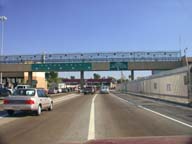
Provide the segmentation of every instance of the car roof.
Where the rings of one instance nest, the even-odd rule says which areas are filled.
[[[20,88],[17,90],[38,90],[35,88]]]

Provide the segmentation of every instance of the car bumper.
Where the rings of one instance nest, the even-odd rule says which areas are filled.
[[[6,104],[6,106],[4,103],[3,108],[5,110],[29,110],[33,111],[38,109],[39,108],[35,105],[23,105],[19,104],[21,105]]]
[[[110,92],[106,91],[100,91],[101,94],[108,94]]]

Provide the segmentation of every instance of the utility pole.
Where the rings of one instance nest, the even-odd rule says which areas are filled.
[[[1,45],[0,54],[1,60],[0,58],[1,64],[2,62],[3,58],[2,60],[3,53],[4,39],[4,23],[7,19],[8,18],[4,16],[0,16],[0,20],[2,24],[2,28],[1,32],[2,30],[1,35]],[[0,84],[4,83],[3,82],[3,79],[2,72],[0,72]]]
[[[188,81],[188,96],[190,100],[192,97],[191,83],[191,77],[190,70],[187,57],[186,53],[188,49],[189,48],[185,48],[184,51],[185,60],[187,67]]]

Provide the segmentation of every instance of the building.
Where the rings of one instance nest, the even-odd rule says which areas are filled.
[[[3,73],[3,83],[7,85],[8,86],[12,85],[14,87],[18,84],[27,84],[28,82],[28,72],[19,72],[17,73]],[[48,89],[47,88],[47,82],[45,78],[45,72],[33,72],[33,78],[32,76],[33,82],[32,80],[33,87],[40,87]]]

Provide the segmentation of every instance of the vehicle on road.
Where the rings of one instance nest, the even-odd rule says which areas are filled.
[[[48,94],[48,90],[44,88],[40,87],[36,88],[42,90],[47,94]]]
[[[62,93],[65,93],[69,92],[68,88],[62,88]]]
[[[31,88],[31,86],[29,85],[18,85],[14,88],[17,89],[24,89]]]
[[[4,97],[8,96],[12,94],[10,90],[6,88],[0,88],[0,97]]]
[[[96,91],[94,87],[92,86],[87,86],[83,89],[83,93],[86,94],[94,94]]]
[[[62,89],[60,88],[56,88],[58,93],[62,93]]]
[[[59,91],[55,88],[51,88],[48,90],[48,94],[57,94],[58,92]]]
[[[109,92],[109,87],[107,86],[101,86],[100,91],[101,94],[108,94]]]
[[[50,111],[53,109],[53,101],[50,97],[46,95],[45,91],[41,89],[29,88],[27,89],[17,89],[14,93],[14,94],[5,98],[3,102],[3,108],[10,116],[14,114],[14,112],[19,110],[22,111],[31,111],[35,113],[36,115],[40,115],[42,111],[46,109]]]

